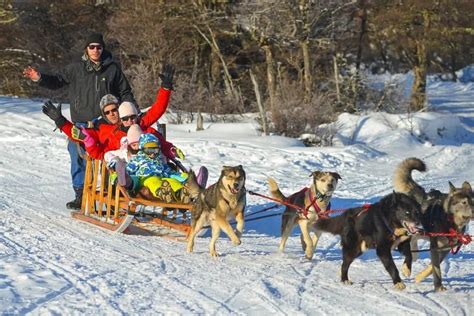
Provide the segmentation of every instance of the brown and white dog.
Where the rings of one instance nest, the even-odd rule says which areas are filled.
[[[338,173],[332,172],[315,171],[310,175],[313,179],[309,188],[295,193],[288,198],[283,195],[274,179],[270,178],[268,179],[271,195],[275,198],[282,200],[299,207],[308,210],[307,217],[300,211],[291,206],[287,206],[282,216],[281,233],[281,239],[278,251],[283,252],[287,241],[294,227],[298,224],[300,227],[302,235],[300,236],[303,249],[305,252],[305,256],[308,260],[312,259],[321,231],[317,231],[314,226],[319,217],[319,214],[328,210],[330,205],[331,198],[341,177]],[[309,234],[313,232],[313,237]]]
[[[224,166],[218,181],[206,189],[202,189],[195,182],[194,175],[191,175],[189,184],[190,190],[195,198],[192,211],[191,231],[188,237],[187,248],[187,252],[193,252],[194,240],[199,231],[207,224],[210,223],[212,230],[212,237],[209,246],[210,255],[214,257],[219,256],[215,248],[215,244],[222,230],[226,233],[235,245],[240,245],[244,224],[244,211],[246,204],[246,195],[245,182],[246,176],[243,167],[241,165],[233,167]],[[237,223],[235,233],[228,221],[230,217],[234,217]],[[198,191],[196,196],[194,191]]]

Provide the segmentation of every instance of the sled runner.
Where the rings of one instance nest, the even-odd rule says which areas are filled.
[[[176,239],[185,238],[190,230],[190,217],[191,204],[171,203],[131,196],[127,190],[118,184],[114,185],[108,180],[110,173],[103,160],[95,160],[87,155],[86,162],[86,170],[81,210],[72,212],[72,217],[101,227],[112,231],[133,234],[159,235]]]

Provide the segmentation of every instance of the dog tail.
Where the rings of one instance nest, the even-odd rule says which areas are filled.
[[[420,203],[425,199],[426,195],[425,190],[413,180],[412,175],[412,171],[416,170],[420,172],[425,172],[427,168],[424,162],[417,158],[407,158],[399,164],[397,168],[394,173],[393,179],[394,191],[397,192],[406,194],[413,197]]]
[[[286,200],[286,198],[282,193],[279,188],[277,183],[276,182],[273,178],[268,178],[268,182],[271,194],[274,198],[282,200]]]
[[[347,218],[345,214],[339,216],[328,218],[322,218],[318,219],[315,225],[315,228],[335,235],[342,235],[345,225],[346,221],[347,223]]]
[[[196,176],[193,170],[190,170],[188,176],[188,178],[185,184],[186,188],[189,190],[190,194],[193,199],[197,197],[199,194],[200,193],[204,191],[204,188],[203,188],[199,185],[197,181]]]

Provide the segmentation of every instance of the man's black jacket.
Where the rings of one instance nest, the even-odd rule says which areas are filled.
[[[68,95],[70,104],[71,120],[74,122],[84,122],[92,120],[102,115],[99,106],[101,98],[106,94],[112,94],[119,98],[120,102],[127,101],[135,103],[134,97],[129,84],[119,65],[114,61],[110,52],[104,50],[101,59],[101,67],[98,71],[87,66],[87,61],[81,59],[66,66],[63,70],[56,74],[51,75],[45,74],[41,74],[39,85],[51,89],[58,89],[68,85]]]

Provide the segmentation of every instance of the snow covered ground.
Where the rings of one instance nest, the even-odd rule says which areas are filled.
[[[474,248],[471,243],[441,266],[445,284],[449,291],[434,294],[431,278],[415,285],[413,277],[404,279],[406,291],[394,291],[392,281],[373,251],[369,251],[352,264],[349,274],[354,284],[348,287],[338,281],[341,258],[339,238],[324,234],[312,262],[305,261],[296,231],[289,241],[285,255],[277,253],[280,219],[276,217],[247,223],[241,246],[233,246],[228,238],[221,236],[216,248],[222,255],[216,260],[208,255],[208,235],[197,239],[194,254],[185,253],[185,243],[160,238],[115,234],[71,218],[64,205],[73,198],[69,177],[69,164],[64,135],[53,131],[54,125],[41,112],[41,102],[7,97],[0,97],[0,279],[0,314],[207,314],[223,315],[234,314],[267,315],[271,314],[310,315],[330,314],[473,315],[472,298],[474,283]],[[211,183],[216,180],[223,165],[243,164],[248,176],[247,189],[267,194],[266,177],[273,176],[285,193],[291,193],[309,184],[308,174],[314,170],[337,171],[342,177],[332,205],[337,209],[375,201],[392,191],[392,174],[397,164],[405,158],[414,156],[424,160],[429,169],[425,174],[415,173],[416,180],[426,188],[448,189],[448,180],[458,186],[466,180],[474,184],[474,83],[446,83],[432,81],[429,87],[429,99],[436,112],[422,113],[411,116],[380,113],[358,116],[342,114],[338,122],[337,146],[329,148],[307,148],[295,140],[276,136],[264,137],[259,135],[252,120],[245,119],[238,123],[219,124],[207,122],[205,131],[195,132],[194,125],[168,125],[167,136],[187,154],[186,165],[196,168],[203,164],[209,167]],[[248,214],[271,204],[262,198],[248,197]],[[412,268],[415,275],[430,262],[425,252]],[[395,262],[400,268],[403,258],[394,251]]]

